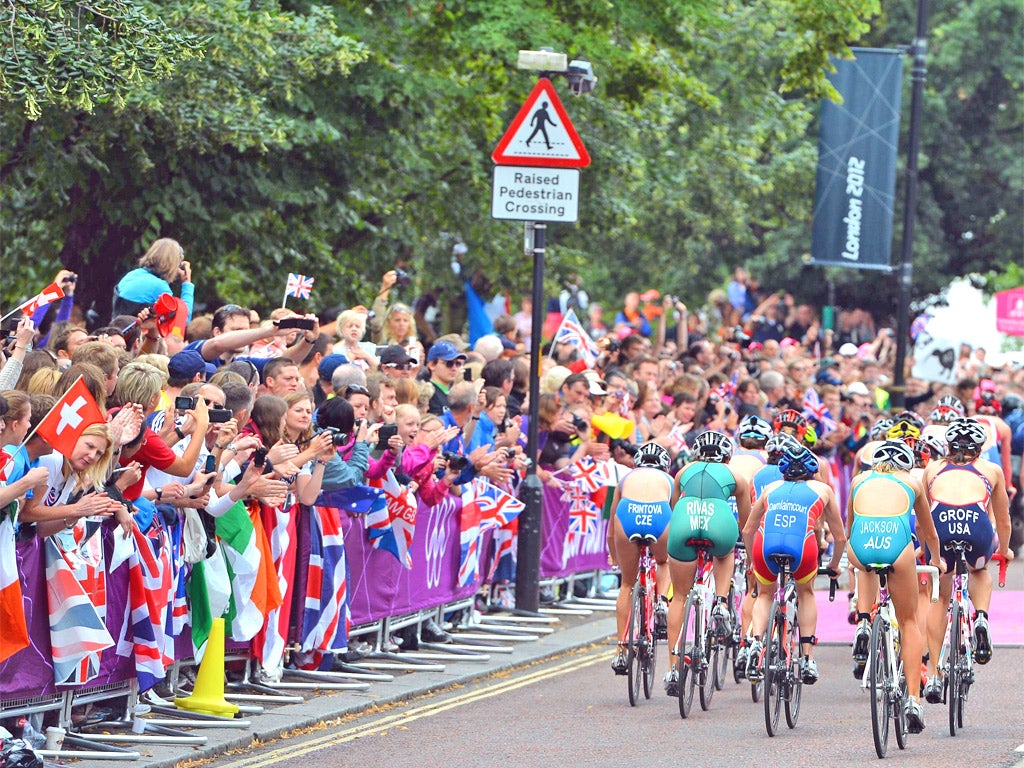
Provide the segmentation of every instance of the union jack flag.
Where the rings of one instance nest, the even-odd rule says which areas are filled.
[[[386,550],[391,553],[408,569],[412,568],[410,549],[416,523],[417,507],[415,498],[408,488],[400,485],[394,475],[393,471],[389,470],[381,486],[383,493],[366,517],[367,534],[374,548]]]
[[[570,536],[577,535],[586,536],[591,534],[597,525],[601,515],[601,511],[589,496],[583,503],[569,505],[569,525],[568,532]]]
[[[151,526],[149,535],[142,533],[137,527],[133,529],[133,539],[124,540],[130,549],[128,557],[128,601],[126,605],[126,618],[118,644],[117,653],[122,656],[134,656],[140,691],[146,691],[165,677],[164,650],[166,642],[164,635],[164,618],[170,594],[171,580],[169,554],[164,531],[158,526]],[[115,549],[121,546],[122,537],[116,536]]]
[[[595,343],[579,322],[574,310],[570,308],[566,313],[552,341],[557,344],[565,344],[575,347],[588,368],[592,368],[596,362],[599,353]]]
[[[460,565],[458,577],[461,586],[465,586],[477,578],[480,568],[479,558],[480,540],[483,534],[492,529],[505,530],[511,533],[501,536],[498,557],[511,546],[514,535],[511,531],[514,524],[516,531],[518,518],[525,506],[519,499],[479,478],[474,478],[471,482],[465,484],[462,497],[463,505],[460,521]]]
[[[302,299],[309,299],[315,278],[299,274],[289,273],[288,279],[286,285],[286,296],[291,296]]]
[[[301,652],[313,654],[312,665],[318,667],[324,652],[342,651],[346,650],[350,618],[347,591],[345,547],[339,511],[330,507],[315,506],[311,509],[310,522],[311,549],[302,620]]]
[[[822,437],[836,428],[837,424],[836,420],[830,414],[827,407],[822,403],[818,394],[814,387],[809,386],[805,393],[803,401],[803,414],[807,419],[812,419],[821,426],[821,431]]]

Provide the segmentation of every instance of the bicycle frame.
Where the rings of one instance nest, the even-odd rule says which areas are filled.
[[[710,542],[698,541],[692,543],[698,550],[697,568],[693,585],[688,595],[679,634],[674,647],[674,653],[678,659],[679,679],[679,704],[681,717],[688,717],[695,688],[699,681],[701,706],[705,711],[709,708],[714,689],[715,664],[712,655],[715,649],[720,647],[716,640],[713,648],[709,640],[709,630],[716,591],[713,570],[714,559],[709,553]],[[687,654],[683,652],[686,643],[693,640]],[[688,636],[692,627],[692,638]]]
[[[968,570],[963,547],[955,545],[951,548],[958,558],[952,577],[952,586],[947,613],[947,620],[944,638],[936,668],[943,678],[944,703],[949,704],[949,728],[951,736],[955,736],[957,729],[963,727],[963,712],[968,690],[974,679],[974,638],[973,633],[974,613],[968,590]]]
[[[639,540],[640,554],[636,579],[633,587],[630,617],[620,640],[627,650],[628,674],[627,684],[630,704],[635,706],[639,698],[640,682],[642,677],[645,698],[650,698],[652,693],[656,655],[655,615],[654,611],[657,594],[656,563],[648,540]]]

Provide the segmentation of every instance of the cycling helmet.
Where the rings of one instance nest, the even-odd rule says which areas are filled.
[[[733,454],[734,448],[732,440],[725,434],[713,431],[705,431],[696,437],[693,444],[694,453],[699,460],[724,463],[729,461]]]
[[[798,440],[802,440],[807,429],[807,422],[805,417],[797,411],[792,409],[785,409],[778,412],[773,419],[772,426],[775,432],[780,432],[785,427],[789,427],[793,429]]]
[[[928,445],[932,459],[939,460],[945,458],[948,453],[948,446],[943,438],[933,433],[923,435],[920,439]]]
[[[1014,411],[1020,409],[1024,408],[1024,400],[1018,395],[1014,393],[1007,393],[1002,402],[1002,417],[1005,418]]]
[[[869,435],[870,439],[875,440],[884,439],[887,432],[894,424],[894,420],[886,415],[876,420],[872,426]]]
[[[953,421],[948,427],[945,433],[945,437],[951,451],[959,451],[966,452],[979,450],[985,442],[987,437],[985,429],[980,422],[972,418],[961,417]]]
[[[755,415],[748,415],[740,422],[737,434],[738,439],[756,440],[764,442],[771,438],[773,434],[772,426],[765,420]]]
[[[945,406],[953,408],[956,412],[958,416],[965,416],[965,409],[960,399],[953,395],[944,395],[938,399],[937,406]]]
[[[788,433],[778,433],[771,436],[765,446],[768,456],[768,462],[777,464],[780,457],[787,447],[791,446],[795,446],[799,447],[799,443]]]
[[[670,452],[660,445],[654,442],[648,442],[638,447],[634,456],[634,466],[639,467],[651,467],[667,471],[671,462]]]
[[[791,446],[784,450],[779,462],[779,466],[782,476],[786,480],[795,480],[812,478],[817,472],[819,467],[818,459],[804,446]]]
[[[902,440],[913,451],[915,462],[915,466],[919,468],[925,467],[932,458],[932,453],[930,443],[926,442],[923,437],[907,437]]]
[[[994,392],[984,390],[979,393],[975,400],[975,410],[977,414],[992,415],[1000,415],[1002,409],[999,401],[996,397]]]
[[[914,423],[901,415],[886,432],[885,435],[888,439],[900,440],[906,438],[919,438],[921,433],[921,428]]]
[[[889,439],[878,445],[872,453],[871,458],[872,467],[883,463],[892,465],[901,470],[908,471],[914,467],[915,461],[914,450],[906,443],[897,439]]]
[[[953,420],[962,416],[955,408],[949,405],[943,405],[939,404],[929,413],[929,419],[932,423],[943,424],[951,422]]]

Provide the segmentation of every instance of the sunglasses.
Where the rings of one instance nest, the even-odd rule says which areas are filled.
[[[459,368],[464,366],[465,361],[461,359],[453,359],[455,360],[443,361],[446,366],[451,369]]]
[[[413,365],[412,363],[405,363],[399,364],[392,363],[382,365],[385,368],[396,370],[407,371],[412,369]]]
[[[208,408],[223,409],[225,408],[225,404],[216,402],[206,398],[203,399]]]

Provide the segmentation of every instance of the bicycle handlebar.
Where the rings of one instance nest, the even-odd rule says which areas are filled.
[[[999,587],[1004,589],[1006,582],[1006,575],[1008,563],[1008,559],[999,552],[993,554],[990,560],[993,560],[999,563],[998,580]]]
[[[838,572],[828,568],[819,568],[817,571],[817,575],[824,575],[828,576],[830,580],[829,589],[829,601],[834,603],[838,582]]]
[[[929,565],[917,565],[916,569],[919,574],[927,574],[931,576],[931,591],[930,602],[934,603],[938,601],[939,579],[939,571],[937,567]]]

